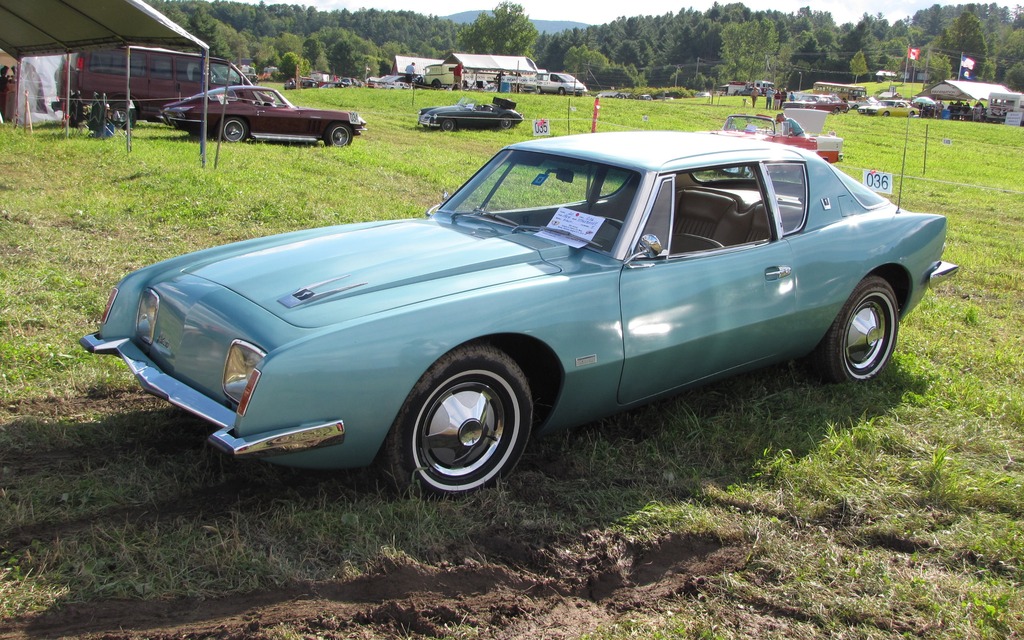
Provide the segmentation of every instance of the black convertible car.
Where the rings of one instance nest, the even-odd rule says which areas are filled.
[[[495,96],[491,104],[478,104],[473,98],[463,97],[456,105],[420,109],[418,124],[428,127],[437,127],[444,131],[452,131],[458,128],[491,128],[508,129],[524,121],[524,116],[515,110],[516,102]]]

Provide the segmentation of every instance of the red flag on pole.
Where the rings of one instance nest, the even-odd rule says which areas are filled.
[[[915,60],[915,61],[919,59],[920,52],[920,48],[914,48],[908,47],[907,54],[907,58],[911,60]]]

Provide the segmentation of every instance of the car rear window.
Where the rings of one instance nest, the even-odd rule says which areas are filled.
[[[888,199],[872,191],[862,184],[835,167],[828,165],[835,173],[857,201],[867,209],[871,209],[879,207],[889,203]]]

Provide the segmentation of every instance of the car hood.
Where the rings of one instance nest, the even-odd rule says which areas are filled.
[[[545,253],[564,255],[566,247],[554,246],[547,252],[490,232],[477,234],[429,220],[411,221],[330,228],[315,236],[286,237],[256,250],[206,262],[186,271],[229,289],[297,327],[320,327],[446,296],[555,273],[560,269],[545,260]]]
[[[448,112],[457,112],[459,113],[472,111],[472,109],[459,105],[449,105],[445,106],[427,107],[420,110],[420,115],[427,115]]]
[[[797,121],[808,134],[818,134],[823,130],[828,112],[811,109],[787,108],[784,111],[784,115]]]

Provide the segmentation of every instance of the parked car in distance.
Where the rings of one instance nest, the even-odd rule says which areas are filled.
[[[854,101],[849,102],[851,110],[858,111],[861,107],[875,105],[877,105],[881,102],[873,96],[867,96]]]
[[[588,91],[586,85],[571,75],[563,72],[553,73],[545,71],[538,71],[532,83],[535,87],[536,92],[541,93],[548,93],[562,95],[566,94],[580,96],[584,94]]]
[[[797,121],[808,135],[796,136],[784,134],[772,117],[761,115],[736,114],[728,116],[719,135],[754,137],[764,140],[797,147],[815,152],[830,163],[843,161],[843,139],[834,135],[824,135],[820,133],[823,127],[827,114],[816,110],[784,109],[783,114]]]
[[[781,104],[783,108],[790,108],[811,109],[829,112],[834,115],[842,113],[847,113],[850,109],[850,105],[845,101],[833,95],[826,95],[804,94],[800,99],[792,101],[786,101]]]
[[[371,77],[366,79],[366,86],[373,88],[398,89],[409,89],[413,86],[406,81],[406,77],[403,73],[399,75],[389,75],[378,77]]]
[[[203,92],[203,62],[201,54],[132,46],[130,58],[131,69],[130,90],[132,118],[158,122],[163,105]],[[94,95],[106,97],[106,102],[111,105],[111,120],[116,124],[123,125],[127,117],[126,69],[128,57],[124,49],[104,49],[70,54],[70,87],[72,96],[71,125],[76,127],[84,118],[81,107],[92,102]],[[247,77],[229,61],[218,58],[210,58],[210,89],[231,85],[251,84]],[[53,108],[62,110],[67,90],[67,73],[62,60],[61,67],[56,74],[60,107],[55,104]]]
[[[942,260],[946,218],[902,210],[808,151],[756,139],[648,130],[533,139],[503,148],[428,217],[403,221],[385,220],[306,230],[216,247],[164,261],[129,274],[112,290],[98,330],[80,339],[87,351],[123,357],[145,390],[212,423],[211,444],[228,455],[265,458],[281,465],[320,469],[380,465],[398,485],[416,483],[429,493],[460,494],[493,484],[513,469],[531,439],[586,423],[740,372],[806,357],[825,381],[867,381],[883,373],[896,347],[899,322],[919,304],[929,288],[958,269]]]
[[[876,104],[869,104],[858,108],[858,113],[865,115],[873,115],[907,117],[912,117],[918,114],[919,110],[906,100],[886,99],[880,101]]]
[[[223,122],[222,138],[229,143],[251,139],[270,141],[314,143],[322,139],[327,146],[346,146],[366,129],[366,122],[355,112],[314,109],[294,106],[279,92],[273,88],[246,85],[221,88],[209,92],[210,100],[207,110],[208,136],[217,136]],[[204,97],[200,94],[166,106],[161,113],[164,122],[193,135],[200,134]]]
[[[515,110],[516,102],[495,96],[490,104],[480,104],[472,97],[463,97],[454,105],[422,108],[418,116],[418,124],[430,128],[439,128],[444,131],[451,131],[461,128],[491,128],[508,129],[519,124],[525,118]]]

